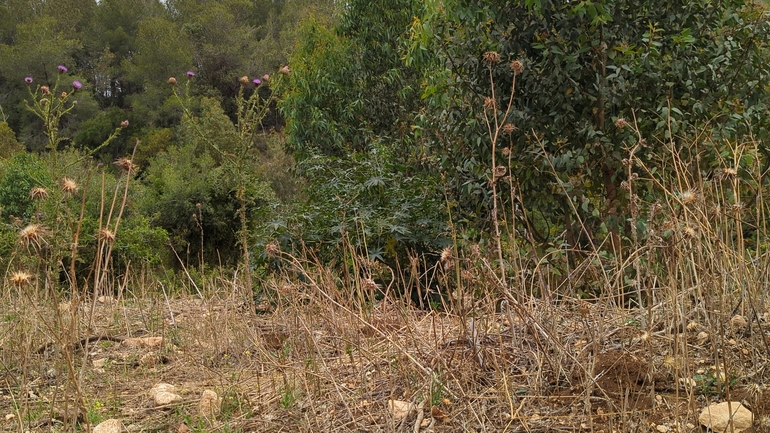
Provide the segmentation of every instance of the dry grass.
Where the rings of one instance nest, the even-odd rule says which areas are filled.
[[[273,298],[263,300],[255,312],[244,299],[237,281],[213,281],[207,286],[219,288],[200,297],[178,296],[165,299],[159,287],[147,287],[144,296],[128,292],[120,301],[104,298],[94,306],[94,328],[86,334],[104,338],[64,347],[54,317],[71,318],[71,305],[48,304],[19,295],[6,300],[0,332],[4,387],[0,401],[6,431],[72,430],[74,425],[63,413],[79,410],[74,393],[82,392],[84,414],[76,429],[112,417],[122,419],[131,431],[175,431],[183,423],[195,431],[545,431],[646,432],[653,424],[684,432],[697,432],[697,413],[708,401],[724,399],[727,393],[746,401],[763,423],[770,408],[770,395],[766,389],[766,314],[748,315],[746,323],[731,319],[732,311],[694,300],[693,288],[672,299],[673,290],[660,289],[659,301],[648,309],[622,309],[608,298],[589,301],[566,299],[551,304],[532,298],[513,307],[484,296],[467,315],[421,311],[399,299],[384,299],[362,308],[355,297],[323,289],[331,273],[316,267],[304,285],[279,278],[269,282]],[[179,386],[184,401],[165,407],[153,407],[147,391],[159,381]],[[214,421],[199,417],[197,404],[203,389],[213,389],[223,398],[221,414]],[[128,347],[118,340],[136,336],[163,336],[166,342],[161,348]],[[406,416],[394,413],[393,400],[412,405]],[[81,306],[79,317],[88,317],[89,306]],[[682,314],[689,320],[682,329],[678,316]]]
[[[696,151],[661,143],[670,152],[652,167],[628,151],[629,224],[645,231],[632,233],[622,254],[608,254],[609,241],[588,250],[553,250],[541,256],[525,248],[513,229],[501,246],[461,246],[444,252],[432,273],[433,289],[444,293],[442,313],[416,307],[392,287],[377,287],[372,276],[393,271],[359,257],[355,262],[356,275],[342,277],[313,258],[311,250],[298,257],[270,244],[270,252],[282,266],[262,281],[258,306],[238,275],[213,274],[198,288],[173,287],[132,273],[117,279],[109,266],[109,252],[100,258],[94,280],[101,292],[58,290],[50,283],[51,267],[40,253],[49,237],[20,245],[15,263],[25,264],[27,271],[8,268],[0,300],[3,314],[0,318],[0,420],[3,431],[85,431],[107,418],[119,418],[131,432],[192,430],[201,432],[338,431],[681,432],[700,432],[696,416],[710,401],[741,400],[755,412],[755,432],[770,427],[770,391],[768,384],[768,267],[765,184],[756,143],[732,146],[733,156],[704,179]],[[160,381],[176,385],[183,401],[160,407],[154,406],[147,391]],[[219,414],[213,419],[201,416],[198,407],[202,390],[215,390],[222,399]],[[164,337],[160,348],[127,343],[132,337]],[[752,165],[743,156],[753,154]]]

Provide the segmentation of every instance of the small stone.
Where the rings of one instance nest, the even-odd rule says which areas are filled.
[[[142,338],[127,338],[123,340],[121,344],[124,346],[132,348],[154,348],[161,347],[164,343],[164,337],[144,337]]]
[[[219,414],[221,406],[221,402],[216,392],[209,390],[204,390],[201,396],[199,404],[199,414],[203,417],[209,419],[216,417]]]
[[[120,433],[123,429],[123,425],[121,421],[116,419],[109,419],[99,424],[93,429],[93,433]]]
[[[160,406],[167,405],[176,402],[183,400],[181,396],[175,393],[175,388],[173,385],[165,383],[157,383],[149,392],[150,396],[153,400],[156,406]]]
[[[753,413],[745,407],[739,402],[723,402],[721,403],[714,403],[703,409],[699,416],[699,422],[705,427],[716,433],[724,433],[729,431],[738,433],[753,426]],[[732,430],[730,424],[730,412],[732,412]]]
[[[104,304],[111,304],[115,302],[115,299],[109,296],[99,296],[97,299],[98,302]]]
[[[156,406],[163,406],[177,402],[182,401],[182,397],[177,394],[169,392],[159,392],[154,396],[154,401]]]
[[[181,423],[183,424],[180,424],[176,431],[178,432],[176,433],[187,433],[191,431],[188,426],[184,423]]]
[[[411,403],[405,401],[395,400],[389,400],[388,405],[392,416],[395,421],[399,421],[409,415],[412,410],[413,406]]]
[[[699,345],[701,345],[707,341],[708,341],[710,337],[709,334],[703,331],[701,331],[701,332],[697,334],[696,340]]]
[[[730,325],[734,330],[738,330],[740,331],[744,330],[748,327],[748,323],[747,319],[743,316],[739,315],[734,315],[730,320]]]
[[[656,428],[657,431],[661,433],[665,433],[669,431],[669,427],[668,427],[665,425],[657,425]]]
[[[141,356],[138,362],[140,366],[147,367],[153,367],[159,363],[159,358],[155,352],[150,352]]]
[[[101,359],[96,359],[92,360],[92,364],[94,368],[98,368],[99,369],[104,367],[106,363],[107,359],[108,358],[99,358]]]

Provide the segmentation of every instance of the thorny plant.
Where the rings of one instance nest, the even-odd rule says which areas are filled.
[[[183,92],[178,87],[176,77],[170,77],[168,83],[172,85],[175,98],[180,104],[196,135],[210,146],[223,161],[224,168],[236,179],[235,194],[239,204],[237,213],[240,229],[237,234],[241,249],[243,274],[246,288],[250,290],[253,286],[251,272],[251,261],[249,248],[250,232],[249,209],[253,204],[253,199],[248,192],[249,188],[256,180],[254,174],[248,168],[250,158],[255,158],[254,152],[258,136],[267,132],[262,123],[277,99],[277,90],[280,86],[282,77],[290,73],[288,66],[284,66],[274,75],[265,74],[260,78],[250,79],[247,75],[238,78],[239,86],[235,101],[236,105],[236,141],[231,148],[225,149],[202,130],[198,117],[192,108],[193,102],[190,90],[190,85],[196,74],[191,71],[186,72],[187,79]],[[247,292],[247,298],[251,299],[251,294]]]
[[[94,332],[93,315],[98,296],[112,293],[111,283],[113,248],[127,202],[129,184],[137,169],[130,158],[122,158],[115,162],[122,175],[111,194],[107,191],[105,173],[102,168],[98,224],[94,233],[84,233],[83,228],[92,169],[87,162],[84,180],[66,176],[70,168],[82,163],[116,137],[129,123],[123,121],[100,146],[85,154],[66,153],[67,159],[62,162],[59,148],[62,140],[59,129],[61,120],[74,109],[76,102],[70,99],[83,86],[76,79],[66,91],[60,91],[60,84],[65,81],[66,67],[60,64],[55,84],[31,86],[34,81],[33,77],[26,77],[31,101],[25,101],[28,109],[42,120],[45,134],[48,140],[50,178],[56,179],[56,185],[36,186],[28,193],[36,207],[36,211],[29,222],[18,219],[17,247],[7,261],[6,276],[16,295],[5,294],[26,300],[35,310],[31,317],[23,316],[23,320],[37,324],[30,327],[29,336],[40,326],[53,341],[52,345],[40,345],[40,341],[29,340],[24,342],[25,357],[20,364],[23,373],[20,388],[26,387],[30,356],[35,352],[52,350],[60,355],[66,371],[66,386],[63,399],[65,419],[72,419],[71,429],[75,430],[78,417],[65,414],[86,413],[88,407],[86,391],[81,387],[87,359],[75,359],[75,348],[85,341],[84,357],[88,355],[88,344]],[[87,243],[96,241],[96,251],[85,280],[76,273],[76,265],[83,260],[78,256],[85,236]],[[86,311],[83,307],[89,298],[89,285],[91,289],[91,306],[89,315],[83,317]],[[86,416],[85,421],[87,426],[90,420]]]

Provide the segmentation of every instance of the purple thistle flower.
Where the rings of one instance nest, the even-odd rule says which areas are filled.
[[[81,89],[83,85],[82,84],[80,81],[76,80],[74,81],[73,81],[72,85],[75,90]]]
[[[259,86],[262,82],[259,78],[255,78],[254,80],[253,78],[253,83],[255,86]]]
[[[68,68],[63,65],[58,65],[57,70],[58,68],[59,73],[62,74],[68,72]]]
[[[33,81],[33,77],[30,76],[26,76],[24,80],[26,84],[30,85]]]
[[[192,71],[187,71],[187,74],[186,72],[188,79],[189,79],[193,78],[196,74]]]

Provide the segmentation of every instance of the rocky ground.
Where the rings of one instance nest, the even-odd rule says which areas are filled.
[[[760,432],[770,428],[770,390],[767,386],[767,324],[764,315],[735,315],[716,327],[694,318],[680,327],[643,319],[650,312],[616,311],[590,304],[566,305],[557,309],[541,309],[538,305],[474,315],[473,320],[386,303],[361,312],[313,298],[286,304],[260,304],[255,310],[231,298],[217,296],[207,299],[189,297],[148,301],[103,299],[95,305],[94,327],[69,346],[42,324],[40,332],[21,335],[8,314],[1,328],[3,355],[0,410],[3,431],[82,431],[99,426],[95,431],[162,432],[370,431],[449,432],[461,431],[560,432],[701,432],[701,422],[710,423],[714,431],[725,431],[718,424],[718,406],[711,407],[712,421],[700,415],[709,404],[729,402],[736,415],[736,431]],[[28,335],[28,345],[12,338]],[[737,418],[749,413],[747,426]]]

